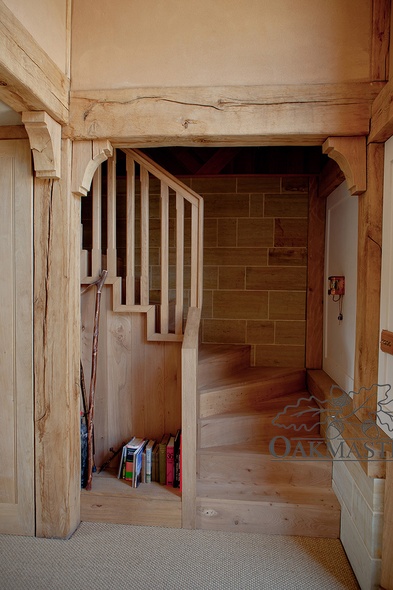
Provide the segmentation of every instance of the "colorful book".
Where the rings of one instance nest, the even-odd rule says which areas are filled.
[[[142,481],[142,473],[143,453],[145,446],[147,442],[147,439],[144,439],[142,444],[135,450],[133,457],[133,468],[134,466],[132,477],[132,487],[137,488]]]
[[[180,472],[181,468],[180,453],[180,448],[181,430],[179,429],[176,433],[174,443],[174,480],[173,487],[178,488],[180,487]]]
[[[149,440],[145,448],[145,482],[149,484],[152,480],[152,459],[153,449],[155,445],[155,440],[151,439],[152,440]]]
[[[124,478],[132,482],[134,477],[134,467],[135,469],[134,460],[134,456],[137,451],[141,448],[145,441],[143,438],[134,437],[131,443],[126,444],[125,461],[125,474]]]
[[[170,438],[170,434],[166,432],[163,436],[159,444],[159,483],[165,486],[166,482],[166,456],[167,450],[166,448]]]
[[[157,482],[159,482],[159,444],[156,444],[153,449],[152,456],[152,481]]]
[[[175,437],[171,435],[166,448],[166,485],[173,486],[174,480],[174,443]]]
[[[125,474],[125,465],[126,451],[127,445],[124,445],[121,453],[117,477],[120,479],[120,478],[124,478]],[[133,441],[135,437],[132,437],[128,443],[126,444],[131,444]]]

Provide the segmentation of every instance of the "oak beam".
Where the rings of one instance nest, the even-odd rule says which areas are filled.
[[[322,151],[334,160],[339,165],[345,176],[349,190],[352,195],[358,195],[364,193],[367,187],[366,172],[366,141],[365,137],[329,137],[324,143],[322,147]]]
[[[379,329],[382,234],[383,171],[384,165],[384,145],[372,143],[367,147],[367,168],[368,184],[367,191],[359,197],[358,214],[358,269],[356,331],[354,390],[358,392],[362,388],[368,388],[378,383]],[[363,420],[369,417],[369,412],[376,412],[376,399],[367,400],[367,392],[363,390],[354,397],[353,403],[359,419]]]
[[[80,429],[79,421],[80,407],[79,373],[80,367],[80,268],[80,200],[71,193],[71,142],[65,139],[62,143],[62,161],[61,180],[35,178],[34,219],[34,294],[35,412],[36,536],[65,538],[74,532],[80,521]]]
[[[390,24],[391,0],[373,0],[372,15],[372,30],[370,76],[372,80],[386,81],[389,77],[389,73],[388,69],[390,32]]]
[[[45,110],[57,121],[64,124],[68,122],[70,81],[62,72],[14,15],[4,2],[0,0],[0,99],[18,112],[39,110]]]
[[[6,139],[4,140],[11,139],[29,139],[25,127],[22,125],[10,125],[8,126],[0,126],[0,141]]]
[[[60,178],[61,158],[61,125],[54,120],[44,111],[34,111],[32,112],[22,112],[22,119],[29,137],[30,145],[32,151],[35,171],[38,178]]]
[[[376,83],[296,85],[236,87],[133,88],[102,91],[79,91],[71,94],[70,111],[70,124],[66,131],[67,136],[76,139],[91,139],[106,137],[113,143],[126,146],[215,145],[219,146],[264,145],[321,145],[328,136],[364,136],[368,134],[372,102],[384,84]]]
[[[393,80],[390,80],[375,99],[372,106],[371,122],[370,133],[368,139],[369,143],[378,142],[386,142],[393,134]]]

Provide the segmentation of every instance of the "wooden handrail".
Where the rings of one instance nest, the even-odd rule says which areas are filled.
[[[130,154],[136,162],[147,169],[150,173],[161,181],[167,184],[174,191],[181,194],[186,200],[195,205],[203,201],[202,197],[168,172],[140,151],[136,149],[127,148],[122,150],[127,154]]]
[[[118,250],[122,249],[126,256],[125,265],[125,289],[116,290],[121,301],[112,301],[118,311],[124,306],[124,311],[140,307],[145,309],[158,302],[151,302],[150,294],[152,287],[150,252],[151,245],[158,246],[160,251],[160,274],[156,277],[161,286],[154,288],[160,292],[159,311],[159,321],[150,337],[159,336],[170,339],[182,337],[183,332],[185,288],[190,289],[189,306],[201,309],[202,303],[203,202],[201,197],[138,150],[124,149],[126,156],[126,243],[119,246],[116,233],[119,225],[116,215],[117,188],[116,167],[116,153],[108,159],[107,170],[107,240],[105,265],[108,270],[108,279],[115,279],[118,275]],[[91,274],[92,278],[100,273],[103,257],[101,232],[102,210],[101,169],[98,169],[93,181]],[[160,181],[160,226],[155,225],[154,230],[159,229],[161,235],[158,243],[151,238],[151,217],[150,213],[151,185],[151,176]],[[184,285],[185,243],[185,224],[191,233],[191,260],[190,285]],[[172,210],[175,199],[176,218],[174,232],[175,245],[174,268],[174,273],[170,272],[170,222],[169,215]],[[140,242],[136,242],[135,214],[136,202],[136,164],[139,168],[140,190]],[[175,293],[174,310],[170,307],[170,291],[174,288]],[[136,248],[140,253],[140,264],[136,258]],[[175,279],[175,288],[170,283],[170,277]],[[174,327],[170,324],[174,313]],[[152,321],[150,316],[149,325]]]

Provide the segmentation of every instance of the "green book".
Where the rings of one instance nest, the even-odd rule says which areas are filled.
[[[167,450],[167,446],[171,435],[168,433],[164,434],[159,444],[159,483],[165,486],[166,482],[166,468]]]

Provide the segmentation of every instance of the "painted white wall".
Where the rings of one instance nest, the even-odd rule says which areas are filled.
[[[327,198],[327,211],[325,254],[325,288],[324,311],[324,351],[323,368],[345,391],[349,392],[353,390],[354,378],[357,280],[358,210],[358,198],[350,195],[345,181]],[[333,302],[332,296],[328,296],[328,278],[332,275],[345,275],[345,292],[342,309],[343,321],[338,322],[339,307],[338,303]]]
[[[384,181],[383,208],[382,245],[381,293],[380,322],[380,327],[381,331],[385,329],[393,332],[393,136],[385,144]],[[378,397],[378,402],[385,401],[389,402],[383,405],[384,410],[393,412],[393,403],[389,400],[393,400],[393,356],[379,350],[379,366],[378,383],[381,385],[386,384],[392,387],[390,391],[386,388],[379,388]],[[382,417],[378,424],[389,436],[393,437],[393,422],[380,414],[377,415]]]

